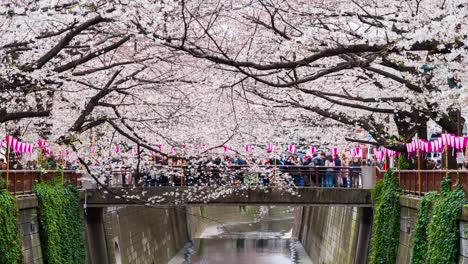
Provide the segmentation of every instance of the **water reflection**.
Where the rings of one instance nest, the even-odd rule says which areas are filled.
[[[268,264],[311,264],[312,262],[300,243],[291,238],[294,218],[290,212],[273,216],[267,214],[258,219],[227,223],[222,226],[218,225],[210,226],[204,230],[200,237],[188,243],[182,251],[175,258],[171,260],[170,264],[204,264],[208,263],[237,264],[259,264],[263,263]]]
[[[276,238],[281,239],[287,239],[291,238],[292,232],[292,226],[294,222],[294,218],[290,217],[283,217],[285,218],[269,219],[263,219],[257,222],[228,223],[221,226],[218,225],[207,227],[200,237],[203,238],[242,238],[246,239],[250,238],[255,239],[271,239]]]
[[[186,247],[184,251],[184,264],[195,263],[218,263],[229,264],[272,263],[284,264],[299,263],[311,263],[308,256],[304,252],[301,245],[297,241],[289,239],[247,239],[243,238],[233,239],[205,239],[201,238],[190,242]]]

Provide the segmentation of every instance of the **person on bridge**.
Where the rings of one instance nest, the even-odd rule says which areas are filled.
[[[2,157],[0,160],[0,170],[5,170],[6,168],[6,164],[4,159]]]
[[[314,166],[325,166],[324,154],[320,154],[320,157],[318,154],[314,153],[313,156],[312,162]]]
[[[350,187],[349,172],[347,169],[342,169],[341,171],[342,183],[342,187]],[[343,167],[348,167],[350,166],[350,162],[349,157],[345,154],[347,153],[342,153],[342,159],[341,157]]]
[[[333,179],[334,181],[334,185],[335,187],[339,187],[342,186],[343,182],[340,172],[341,170],[342,162],[339,156],[340,155],[335,155],[334,158],[334,166],[336,167],[334,173]]]
[[[325,162],[326,171],[325,174],[325,187],[333,187],[334,177],[334,170],[335,164],[332,156],[330,154]]]
[[[349,168],[350,183],[350,187],[355,187],[359,186],[360,179],[360,173],[362,164],[361,159],[356,156],[355,156],[349,165],[350,169]]]

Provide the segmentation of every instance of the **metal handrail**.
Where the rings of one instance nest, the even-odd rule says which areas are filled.
[[[51,178],[52,174],[57,173],[61,173],[61,170],[49,170],[45,171],[31,170],[9,170],[9,176],[8,189],[11,193],[16,195],[21,194],[28,194],[32,193],[34,183],[40,182],[42,180],[47,180]],[[65,180],[81,189],[82,186],[80,179],[83,174],[76,172],[76,170],[65,170],[62,175],[64,175],[62,179],[65,183]],[[6,172],[6,170],[0,170],[0,177],[5,177],[3,172]]]
[[[395,170],[395,172],[398,177],[399,182],[402,189],[407,193],[413,194],[421,196],[428,192],[435,191],[440,191],[440,181],[448,174],[454,181],[457,177],[460,181],[459,183],[466,193],[468,194],[468,172],[467,170],[446,170]],[[381,170],[378,168],[376,168],[376,175],[377,179],[382,179],[384,174],[387,170]]]

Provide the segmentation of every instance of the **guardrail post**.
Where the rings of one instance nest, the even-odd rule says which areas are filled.
[[[16,194],[17,187],[16,189],[17,182],[17,173],[14,173],[14,178],[13,189],[14,189],[13,193]]]
[[[320,187],[320,183],[319,179],[320,180],[319,178],[318,167],[314,167],[315,175],[315,183],[316,187]]]
[[[421,196],[422,188],[421,169],[421,163],[420,158],[421,160],[421,153],[419,149],[419,147],[417,152],[418,160],[418,195]]]

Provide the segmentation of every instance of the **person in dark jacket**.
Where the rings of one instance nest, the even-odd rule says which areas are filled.
[[[340,179],[339,176],[341,168],[340,168],[342,164],[341,160],[338,155],[335,155],[334,158],[334,166],[337,167],[335,170],[333,177],[333,181],[334,187],[340,187],[342,184],[343,183],[338,180]]]
[[[324,154],[321,154],[319,157],[317,154],[313,154],[313,157],[312,162],[314,166],[324,166],[325,164],[325,159],[321,156],[323,155],[324,157]]]
[[[360,175],[362,163],[360,158],[356,157],[354,157],[349,166],[350,167],[349,171],[350,181],[351,179],[350,187],[358,187],[360,179]]]
[[[320,155],[318,155],[315,153],[314,152],[312,162],[314,166],[325,166],[325,155],[324,153],[320,153]],[[315,183],[317,187],[320,183],[321,186],[325,186],[325,169],[323,168],[314,168],[319,171],[317,172],[319,176],[318,177],[320,182],[319,183]],[[317,181],[316,179],[315,181]]]

